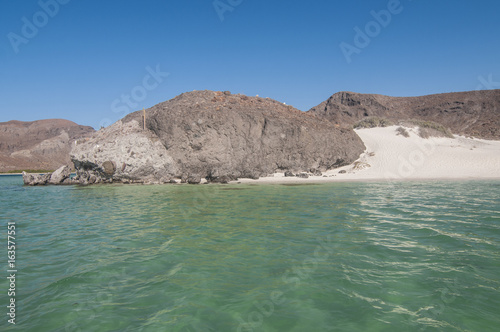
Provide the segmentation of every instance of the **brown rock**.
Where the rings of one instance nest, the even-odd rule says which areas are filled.
[[[187,183],[190,184],[199,184],[201,181],[201,176],[197,175],[190,175],[187,180]]]
[[[103,164],[104,173],[109,176],[111,176],[115,173],[116,169],[116,166],[114,162],[107,160],[109,161],[105,161]]]
[[[147,115],[146,132],[142,127],[142,111],[130,114],[111,126],[97,132],[85,143],[74,148],[71,155],[76,169],[90,171],[97,176],[123,182],[164,183],[166,179],[181,178],[181,183],[189,182],[198,183],[198,178],[205,178],[210,182],[224,182],[241,178],[257,179],[268,174],[290,170],[307,171],[312,168],[324,170],[346,165],[357,159],[365,149],[363,143],[351,128],[337,128],[330,123],[268,98],[250,97],[210,91],[196,91],[183,94],[146,110]],[[126,166],[117,170],[115,164],[111,165],[111,160]],[[185,174],[196,174],[196,178],[190,178]]]
[[[255,179],[277,171],[297,169],[306,171],[313,167],[324,170],[348,164],[357,159],[364,149],[363,143],[351,129],[340,129],[292,107],[271,99],[227,94],[210,91],[196,91],[182,94],[173,99],[155,106],[148,110],[148,123],[149,133],[160,140],[166,149],[165,153],[172,158],[178,171],[173,177],[178,177],[183,173],[199,174],[203,177],[212,176],[216,170],[216,176],[227,176],[232,179],[244,177]],[[122,119],[124,123],[135,120],[140,122],[141,112],[135,112]],[[224,97],[225,101],[212,102],[213,98]],[[192,108],[194,104],[200,105],[202,111]],[[231,104],[231,109],[225,106]]]

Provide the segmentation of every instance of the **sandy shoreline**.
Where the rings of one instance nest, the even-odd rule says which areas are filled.
[[[236,182],[242,183],[312,183],[357,181],[412,180],[477,180],[500,179],[500,141],[493,141],[455,136],[455,138],[435,137],[424,139],[418,135],[418,128],[406,128],[410,137],[399,136],[396,130],[399,126],[390,127],[363,129],[355,130],[366,146],[366,150],[357,161],[350,165],[324,172],[322,176],[311,176],[306,179],[294,177],[284,177],[284,173],[277,173],[269,177],[263,177],[257,180],[247,179],[241,179]],[[338,172],[346,171],[342,174]]]
[[[353,164],[325,172],[320,176],[311,176],[307,178],[291,177],[285,177],[283,173],[276,173],[272,176],[262,177],[257,180],[242,178],[229,183],[260,184],[297,184],[339,182],[378,182],[392,180],[404,181],[447,180],[500,180],[500,141],[485,140],[460,136],[452,138],[439,137],[421,138],[418,134],[418,128],[410,128],[406,127],[409,137],[398,135],[397,130],[398,126],[379,128],[359,129],[355,131],[365,144],[366,150]],[[21,173],[1,173],[0,176],[6,176],[21,175]],[[202,183],[206,183],[206,179],[202,179]]]

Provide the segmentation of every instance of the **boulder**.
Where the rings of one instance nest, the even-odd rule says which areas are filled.
[[[190,184],[199,184],[201,181],[201,176],[197,175],[190,175],[187,180],[187,183]]]
[[[71,173],[71,168],[65,165],[61,167],[52,173],[48,182],[50,184],[60,184],[70,177]]]
[[[232,180],[234,179],[229,176],[225,175],[221,175],[223,176],[207,176],[206,178],[207,182],[212,183],[223,183],[227,184]]]
[[[317,176],[322,176],[322,172],[320,170],[313,168],[311,170],[310,168],[310,173],[312,173],[312,175]]]
[[[115,172],[116,170],[116,166],[114,162],[108,160],[103,163],[103,167],[104,173],[108,175],[108,176],[112,176]],[[122,169],[125,169],[126,165],[127,164],[123,163]]]
[[[231,180],[232,179],[228,176],[222,176],[218,178],[218,183],[225,184],[229,183]]]
[[[98,178],[94,175],[93,174],[89,176],[88,182],[89,184],[93,184],[96,183]]]
[[[77,184],[78,182],[70,178],[66,178],[61,184],[66,185]]]

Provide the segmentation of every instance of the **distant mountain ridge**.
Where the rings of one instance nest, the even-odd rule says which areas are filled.
[[[72,165],[69,155],[72,145],[75,140],[88,136],[96,130],[89,126],[82,126],[68,120],[58,119],[48,119],[28,122],[14,120],[0,123],[0,172],[5,172],[24,169],[34,169],[53,170],[58,168],[62,165]]]
[[[329,120],[338,125],[351,125],[367,117],[381,117],[393,120],[406,120],[413,119],[437,122],[448,128],[454,133],[488,139],[500,139],[500,90],[482,90],[477,91],[437,94],[418,97],[394,97],[372,94],[363,94],[351,92],[340,92],[333,95],[327,100],[311,109],[307,112],[320,118]]]

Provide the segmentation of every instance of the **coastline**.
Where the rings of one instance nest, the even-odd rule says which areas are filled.
[[[500,180],[500,141],[479,139],[455,135],[451,138],[447,137],[433,137],[425,138],[419,137],[419,127],[404,127],[406,131],[406,137],[398,133],[401,126],[391,126],[387,127],[365,128],[355,130],[365,145],[366,149],[355,162],[349,165],[323,172],[320,176],[309,174],[307,178],[293,176],[285,177],[283,173],[275,173],[269,176],[257,179],[243,178],[229,182],[229,184],[314,184],[344,182],[377,182],[400,181],[477,181]],[[0,173],[0,176],[22,176],[22,173]],[[206,184],[207,180],[202,178],[200,184]]]
[[[334,178],[330,178],[314,177],[314,176],[307,179],[295,178],[297,179],[288,180],[284,177],[264,177],[257,180],[249,179],[242,179],[229,182],[229,184],[238,184],[263,185],[267,184],[272,185],[299,185],[303,184],[308,185],[326,184],[339,183],[374,183],[417,182],[447,182],[482,181],[500,181],[500,177],[456,177],[428,178],[396,178],[392,179],[380,178],[357,178],[359,179],[347,178],[342,179]],[[208,184],[207,182],[203,182],[200,184]]]
[[[353,164],[325,172],[320,176],[311,176],[307,178],[285,177],[283,173],[276,173],[268,177],[262,177],[258,180],[246,179],[240,179],[230,183],[260,184],[258,183],[285,184],[327,183],[334,182],[371,182],[394,181],[421,181],[444,180],[456,181],[479,180],[500,180],[500,141],[478,139],[455,135],[454,138],[440,137],[421,138],[418,134],[418,128],[405,127],[408,133],[408,138],[398,134],[397,129],[401,126],[391,126],[356,130],[366,147],[365,152]]]

